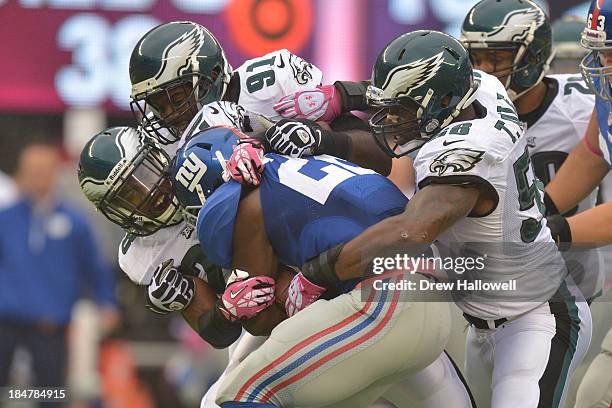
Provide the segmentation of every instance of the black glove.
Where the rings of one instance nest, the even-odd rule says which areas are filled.
[[[545,213],[546,216],[552,215],[559,214],[559,211],[551,197],[550,197],[546,191],[544,191],[544,195]]]
[[[181,311],[188,307],[195,293],[195,285],[192,277],[181,274],[173,265],[173,260],[171,259],[159,265],[153,275],[152,280],[147,289],[149,304],[146,305],[149,310],[159,314],[165,314],[175,311]]]
[[[559,214],[551,215],[547,217],[546,216],[548,228],[550,229],[552,237],[561,251],[567,250],[571,245],[572,239],[571,230],[568,222],[566,218]]]
[[[266,131],[265,136],[273,151],[293,157],[301,157],[305,155],[315,155],[321,142],[322,134],[322,128],[316,122],[305,119],[282,119],[276,123]]]

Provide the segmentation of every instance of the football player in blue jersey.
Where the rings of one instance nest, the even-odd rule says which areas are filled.
[[[555,178],[547,187],[545,196],[547,207],[553,214],[566,211],[571,208],[594,190],[608,173],[612,164],[612,102],[612,90],[610,79],[612,72],[612,0],[593,0],[589,9],[586,26],[582,35],[581,44],[590,51],[581,62],[580,69],[587,84],[596,96],[595,106],[583,142],[574,149],[558,172]],[[608,228],[612,221],[612,203],[605,203],[571,217],[565,218],[557,214],[549,217],[549,224],[558,241],[597,245],[612,244],[612,229]]]
[[[547,187],[548,207],[562,212],[574,205],[596,188],[609,172],[612,165],[612,87],[610,82],[612,73],[612,0],[593,0],[589,8],[586,25],[581,37],[581,45],[591,51],[581,61],[580,70],[587,83],[596,96],[595,106],[584,140],[570,154],[554,179]],[[557,215],[549,216],[550,229],[556,229],[560,240],[591,245],[603,245],[612,242],[612,203],[604,203],[584,212],[568,218]],[[593,360],[578,389],[575,408],[608,407],[612,401],[612,373],[610,369],[612,362],[612,329],[609,329],[601,345],[601,353]],[[604,291],[610,284],[609,278],[604,287]]]
[[[370,285],[352,280],[336,287],[334,293],[302,310],[303,305],[287,303],[288,315],[296,314],[277,326],[276,315],[268,318],[268,310],[259,313],[255,320],[268,330],[276,327],[267,341],[225,377],[217,394],[217,401],[222,407],[245,406],[367,406],[395,382],[401,380],[402,384],[393,402],[397,406],[442,406],[450,400],[460,407],[472,407],[469,394],[447,356],[441,353],[448,330],[447,305],[436,301],[417,302],[428,298],[421,293],[382,291],[375,293]],[[308,259],[356,236],[370,226],[405,209],[407,199],[389,180],[373,171],[330,156],[294,158],[273,154],[265,156],[266,163],[260,189],[248,189],[233,181],[223,184],[222,171],[237,139],[234,130],[220,127],[208,129],[190,139],[178,153],[171,173],[178,198],[187,210],[198,214],[196,230],[203,249],[213,261],[224,267],[247,271],[251,277],[262,276],[275,277],[279,265],[301,265]],[[224,307],[240,318],[250,289],[235,288],[230,281],[224,296]],[[291,285],[307,285],[289,289],[315,298],[322,294],[322,288],[294,278]],[[409,273],[402,278],[412,281],[422,276]],[[405,338],[408,332],[422,333],[421,337]],[[418,301],[409,308],[401,299]],[[443,375],[430,375],[432,369]],[[365,373],[357,367],[368,367]]]

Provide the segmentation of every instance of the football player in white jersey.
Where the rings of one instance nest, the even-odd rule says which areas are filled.
[[[307,262],[302,269],[302,274],[312,282],[323,286],[368,273],[374,257],[399,252],[414,256],[436,240],[441,253],[453,256],[487,256],[486,266],[475,277],[482,282],[516,282],[516,292],[475,291],[471,293],[455,293],[457,304],[470,324],[467,343],[466,370],[468,381],[482,406],[511,407],[563,406],[565,392],[573,371],[580,362],[590,342],[590,311],[580,292],[571,279],[566,282],[567,270],[544,219],[541,183],[534,177],[523,127],[503,85],[495,77],[473,70],[466,49],[452,37],[433,31],[418,31],[398,37],[382,51],[374,67],[372,84],[368,91],[371,104],[383,108],[370,119],[373,134],[382,148],[391,156],[414,155],[418,189],[403,214],[382,221],[345,245],[340,245]]]
[[[154,28],[144,35],[135,46],[130,61],[130,75],[132,86],[132,110],[142,118],[143,124],[154,133],[160,129],[168,129],[169,133],[156,133],[161,143],[170,144],[176,142],[198,111],[208,103],[220,100],[230,101],[245,107],[247,114],[254,113],[275,120],[280,118],[273,107],[287,94],[314,89],[320,85],[323,74],[317,67],[284,49],[272,52],[260,57],[246,61],[234,71],[226,58],[223,50],[216,38],[204,27],[197,23],[185,21],[166,23]],[[326,91],[326,95],[321,97],[327,107],[351,106],[350,96],[342,85]],[[257,121],[252,120],[250,125],[257,126]],[[311,98],[313,102],[322,102],[317,98]],[[359,93],[357,98],[361,103],[363,99]]]
[[[610,69],[612,65],[612,44],[609,39],[612,34],[612,3],[608,0],[593,0],[589,8],[585,27],[581,36],[581,45],[589,51],[580,64],[580,69],[589,87],[597,96],[595,107],[584,140],[572,152],[554,180],[546,189],[559,210],[569,208],[585,196],[610,173],[612,145],[610,134],[610,109],[612,97],[610,91]],[[601,352],[590,365],[577,392],[575,408],[597,407],[608,407],[612,402],[612,330],[607,326],[608,331],[601,345]],[[612,216],[612,205],[608,202],[591,210],[567,219],[562,228],[567,241],[599,245],[612,242],[610,223]],[[610,288],[609,272],[605,290]]]
[[[171,159],[155,141],[139,128],[117,127],[107,129],[93,136],[83,149],[79,160],[78,175],[81,189],[88,200],[108,219],[122,228],[127,234],[119,248],[119,264],[127,271],[145,272],[138,275],[127,275],[137,284],[146,285],[152,281],[160,264],[169,259],[175,260],[176,269],[184,275],[196,276],[208,282],[217,293],[223,293],[228,271],[223,271],[205,258],[191,227],[184,222],[181,209],[174,196],[172,186],[166,174]],[[149,307],[159,313],[171,311],[156,307],[154,303]],[[137,239],[140,245],[132,247],[132,242]]]
[[[469,52],[474,67],[497,77],[505,86],[516,108],[520,120],[526,124],[526,137],[536,177],[546,185],[551,181],[571,151],[581,140],[585,133],[594,105],[594,96],[579,74],[547,75],[549,64],[553,56],[551,27],[547,16],[541,8],[531,1],[511,0],[500,2],[493,0],[483,0],[476,4],[468,13],[462,25],[461,41]],[[585,250],[575,250],[564,254],[570,272],[586,298],[591,300],[601,292],[604,274],[598,249]],[[568,217],[596,205],[597,190],[594,190],[578,205],[563,214]],[[549,198],[545,196],[547,215],[557,213]]]
[[[165,23],[150,30],[137,42],[130,59],[130,77],[132,85],[132,109],[142,115],[143,124],[156,135],[161,143],[172,144],[178,141],[187,126],[202,107],[211,102],[225,100],[238,103],[250,112],[272,117],[275,113],[271,106],[285,93],[315,87],[321,82],[322,72],[316,67],[284,49],[247,61],[234,72],[217,40],[203,25],[185,21]],[[168,129],[170,134],[155,133],[160,129]]]
[[[498,4],[486,0],[479,3],[469,12],[463,25],[463,39],[469,50],[475,67],[495,75],[508,86],[513,82],[515,89],[520,81],[521,70],[546,74],[546,61],[550,48],[550,32],[546,15],[536,6],[509,0],[507,10]],[[588,88],[579,74],[567,75],[545,75],[541,82],[522,79],[526,91],[514,101],[520,119],[526,122],[528,127],[526,133],[536,176],[547,185],[573,149],[582,143],[595,103],[593,92]],[[602,257],[597,249],[574,249],[563,254],[572,275],[589,302],[602,293],[606,276]],[[563,65],[568,72],[577,72],[579,60],[587,53],[579,44],[580,34],[584,28],[584,19],[563,19],[553,26],[555,37],[574,34],[556,47],[555,60],[561,51],[567,62]],[[518,53],[508,47],[530,21],[534,24],[533,36],[523,40],[525,51],[519,59],[513,60]],[[597,187],[576,206],[563,213],[563,217],[569,217],[596,206]],[[592,392],[597,388],[602,389],[601,385],[597,385],[588,392],[580,392],[577,402],[578,406],[587,406],[584,402],[588,400],[596,401],[601,399],[602,392]],[[513,26],[509,26],[512,19],[506,16],[521,13],[523,21]],[[606,375],[589,376],[597,379],[593,384],[604,384]],[[548,211],[555,207],[550,198],[545,195]],[[483,36],[482,32],[494,32],[494,25],[496,33],[495,37]],[[598,357],[593,366],[601,365],[602,358]],[[514,41],[516,51],[523,44]],[[540,64],[526,63],[539,59]],[[549,220],[559,222],[558,216]],[[500,21],[508,21],[504,28]],[[606,340],[601,347],[606,350]]]

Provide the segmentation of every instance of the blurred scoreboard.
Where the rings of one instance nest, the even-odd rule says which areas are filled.
[[[244,60],[281,46],[308,52],[310,39],[312,6],[310,2],[294,1],[276,1],[178,0],[166,1],[144,0],[10,0],[0,2],[0,109],[24,111],[61,111],[67,106],[103,106],[110,110],[128,109],[130,84],[128,74],[129,57],[137,40],[151,28],[164,22],[175,20],[191,20],[203,24],[217,36],[233,64],[238,64]]]
[[[133,47],[142,35],[156,25],[173,20],[191,20],[204,25],[218,38],[233,66],[239,66],[243,61],[280,48],[286,48],[319,66],[324,72],[333,73],[325,80],[367,78],[370,74],[371,66],[381,48],[398,34],[420,28],[443,30],[455,35],[466,12],[476,1],[470,0],[123,0],[0,0],[0,112],[61,112],[69,106],[99,106],[114,112],[129,110],[129,91],[128,61]],[[565,0],[569,5],[580,2]]]

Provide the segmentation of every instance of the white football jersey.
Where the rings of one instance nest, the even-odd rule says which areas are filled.
[[[179,142],[175,144],[177,150],[188,140],[197,133],[210,127],[219,126],[226,126],[233,127],[242,131],[246,131],[245,124],[245,108],[232,102],[224,101],[217,101],[204,106],[192,120],[184,132]]]
[[[142,237],[127,234],[120,243],[119,252],[119,264],[121,268],[135,284],[146,285],[150,283],[153,272],[158,266],[168,259],[175,259],[174,265],[178,265],[193,246],[199,245],[195,231],[183,222],[180,224],[162,229],[150,236]]]
[[[560,75],[550,75],[544,78],[545,82],[555,90],[545,100],[542,107],[536,111],[522,116],[527,123],[526,137],[534,168],[537,177],[546,184],[553,178],[556,172],[569,154],[584,136],[594,107],[595,97],[588,89],[580,75],[564,74]],[[578,209],[574,209],[572,213],[592,207],[596,200],[596,190],[584,202],[580,203]]]
[[[488,215],[464,217],[439,236],[436,244],[442,257],[481,258],[485,268],[472,267],[468,275],[454,276],[464,282],[461,276],[468,276],[483,283],[515,283],[516,289],[490,291],[463,287],[464,291],[455,293],[458,306],[466,313],[484,319],[508,318],[528,311],[551,298],[567,274],[564,262],[553,241],[543,215],[543,186],[534,176],[523,127],[503,86],[495,77],[475,70],[475,77],[481,81],[475,98],[486,110],[478,119],[453,123],[425,144],[420,150],[415,160],[416,178],[419,190],[431,184],[478,185],[495,203],[494,209]]]
[[[526,139],[530,151],[535,174],[545,185],[550,182],[569,154],[583,140],[594,106],[595,98],[580,75],[570,74],[562,75],[550,75],[544,78],[544,82],[552,89],[545,99],[541,108],[522,117],[527,123]],[[604,278],[599,251],[594,250],[574,250],[562,253],[568,264],[568,268],[585,296],[589,298],[598,293],[602,287]],[[563,215],[569,216],[593,207],[596,203],[597,197],[597,188],[577,206]]]
[[[285,49],[281,49],[254,59],[248,60],[235,70],[240,79],[240,91],[238,103],[248,111],[259,114],[274,120],[282,119],[273,108],[280,98],[299,91],[312,89],[321,84],[323,74],[317,67]]]
[[[225,287],[225,282],[230,274],[230,270],[222,270],[213,265],[206,257],[201,248],[193,227],[181,222],[180,224],[165,228],[149,236],[141,237],[127,234],[120,243],[118,254],[119,264],[121,268],[133,282],[139,285],[148,285],[151,281],[153,274],[157,267],[167,260],[172,258],[174,266],[178,268],[180,272],[187,275],[196,276],[208,282],[217,293],[222,293]]]

